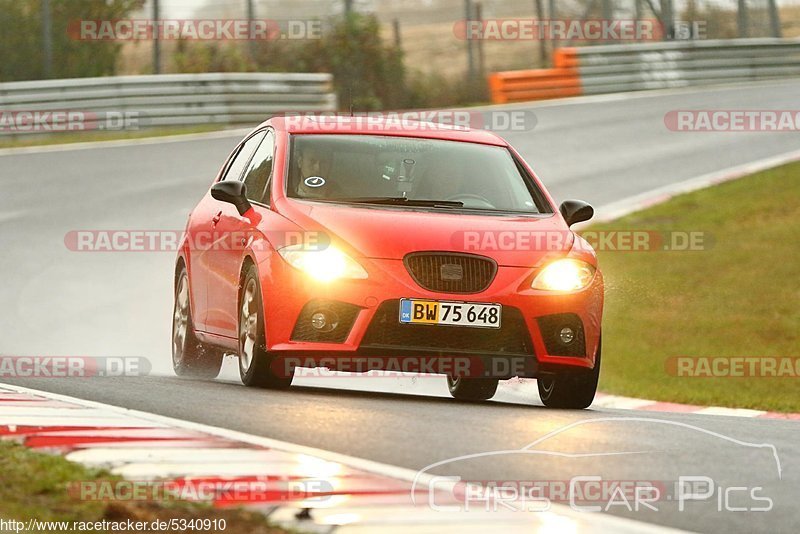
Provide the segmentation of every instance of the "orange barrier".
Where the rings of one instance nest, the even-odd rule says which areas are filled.
[[[491,74],[488,79],[492,103],[504,103],[564,97],[582,95],[582,89],[579,72],[577,55],[574,48],[563,48],[555,51],[553,55],[554,68],[517,71],[496,72]]]

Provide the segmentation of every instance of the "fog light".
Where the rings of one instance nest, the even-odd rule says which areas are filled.
[[[328,324],[327,318],[325,314],[320,312],[317,312],[312,315],[311,319],[311,323],[314,328],[318,330],[324,330]]]
[[[335,329],[338,325],[338,316],[333,312],[323,311],[319,311],[312,314],[311,319],[311,324],[314,329],[320,332],[329,332]]]
[[[568,327],[565,327],[561,329],[559,336],[562,343],[566,344],[570,344],[574,340],[575,336],[573,329]]]

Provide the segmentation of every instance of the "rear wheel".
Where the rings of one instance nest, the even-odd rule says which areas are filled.
[[[239,367],[241,380],[246,386],[284,389],[290,387],[293,376],[293,369],[277,369],[278,365],[273,365],[275,361],[266,348],[264,309],[257,269],[252,263],[248,268],[243,281],[240,298],[239,327]]]
[[[589,372],[578,374],[563,374],[538,378],[537,384],[541,400],[546,407],[565,409],[583,409],[589,407],[593,402],[597,389],[601,360],[601,345],[598,344],[594,368]]]
[[[224,354],[221,350],[203,343],[197,338],[194,330],[189,299],[189,290],[188,275],[185,267],[183,266],[176,282],[172,335],[172,356],[174,372],[179,376],[202,378],[215,378],[219,374]]]
[[[475,401],[487,400],[494,396],[496,392],[499,380],[488,378],[474,378],[454,377],[448,376],[447,379],[448,388],[451,395],[458,400]]]

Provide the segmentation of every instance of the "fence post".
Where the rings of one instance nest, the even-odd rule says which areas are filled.
[[[249,26],[252,28],[253,21],[255,20],[255,15],[254,0],[247,0],[247,17]],[[255,42],[251,35],[248,43],[248,47],[251,61],[255,64],[256,54]],[[251,30],[248,28],[248,32]]]
[[[780,18],[779,12],[777,7],[776,0],[768,0],[770,20],[771,31],[772,37],[778,38],[782,37]]]
[[[402,48],[402,39],[399,19],[395,18],[393,20],[393,34],[395,47],[399,50],[403,49]]]
[[[665,40],[674,40],[674,18],[672,0],[661,0],[661,13],[662,23],[664,27],[664,34]]]
[[[546,39],[538,39],[539,48],[540,66],[544,67],[547,63],[548,54],[547,43]],[[545,18],[543,5],[542,0],[535,0],[535,4],[536,16],[538,20],[540,25],[543,24]]]
[[[557,19],[557,13],[556,0],[549,0],[548,7],[549,17],[550,21],[549,22],[551,28],[554,21]],[[551,56],[555,56],[555,51],[558,47],[558,43],[556,39],[551,39],[550,43],[551,47]]]
[[[465,35],[466,37],[466,44],[468,68],[468,82],[471,83],[475,78],[475,62],[471,36],[468,30]],[[469,22],[472,16],[472,0],[464,0],[465,18],[465,27],[469,29]]]
[[[485,64],[484,43],[483,39],[479,39],[476,44],[477,48],[478,62],[478,73],[481,81],[485,80],[484,79],[485,73]],[[476,20],[480,22],[482,28],[482,3],[479,1],[475,3],[475,16]]]
[[[44,50],[43,65],[44,78],[52,78],[52,53],[53,49],[52,36],[52,29],[51,8],[49,0],[42,0],[41,5],[43,46]]]
[[[159,18],[159,0],[153,0],[153,6],[152,13],[154,30],[153,37],[153,70],[154,74],[160,74],[160,51],[159,28],[158,24]]]
[[[738,34],[739,38],[744,38],[748,37],[748,10],[746,0],[738,0],[737,17]]]

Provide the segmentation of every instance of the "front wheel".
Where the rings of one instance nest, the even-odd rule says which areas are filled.
[[[217,377],[221,369],[224,352],[199,341],[195,334],[191,312],[189,297],[189,285],[187,272],[184,266],[178,277],[175,289],[172,336],[172,358],[174,371],[179,376],[198,378],[213,378]]]
[[[583,409],[589,407],[593,402],[597,389],[601,359],[601,345],[599,342],[596,355],[594,368],[589,372],[578,374],[558,374],[537,379],[537,384],[541,400],[546,407],[564,409]]]
[[[291,384],[293,376],[293,369],[272,369],[278,366],[274,359],[268,352],[266,347],[264,306],[262,300],[258,272],[254,265],[250,265],[244,278],[240,298],[239,329],[239,366],[241,381],[247,386],[280,389],[288,388]]]
[[[448,376],[447,381],[449,392],[457,400],[476,401],[487,400],[494,396],[496,392],[499,380],[488,378],[472,378],[454,377]]]

